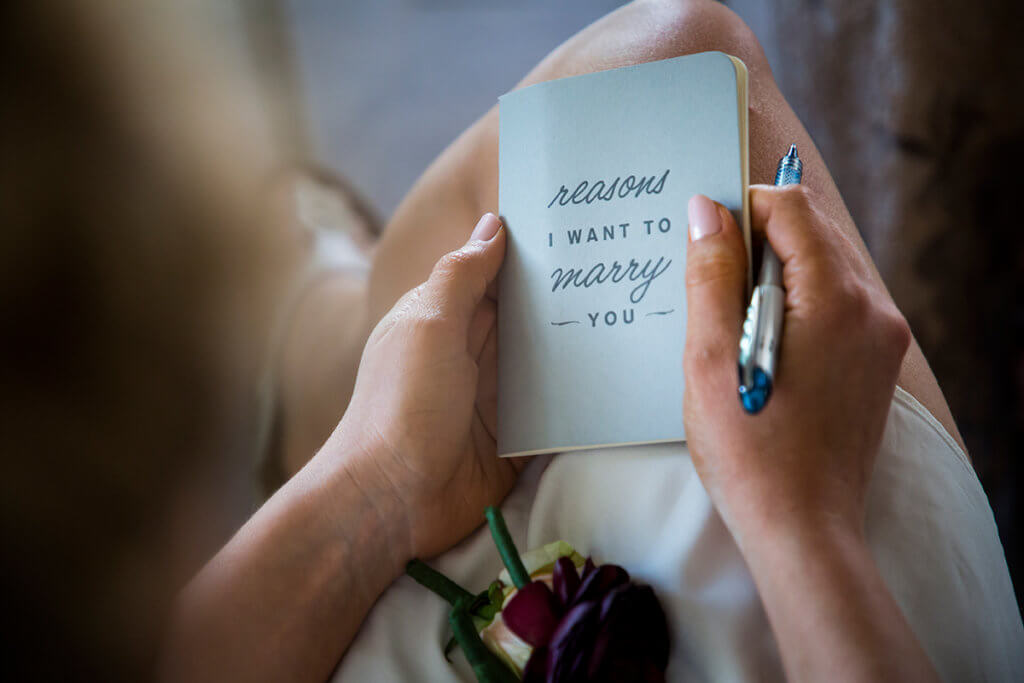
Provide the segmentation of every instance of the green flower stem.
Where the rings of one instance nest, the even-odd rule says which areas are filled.
[[[518,683],[518,679],[513,672],[500,661],[484,644],[477,632],[468,610],[472,600],[472,596],[468,599],[464,597],[458,600],[449,615],[449,622],[452,628],[454,636],[465,654],[479,683]]]
[[[501,558],[516,588],[520,589],[531,582],[529,574],[526,570],[509,532],[500,510],[494,507],[487,507],[485,513],[491,533]]]
[[[453,606],[461,599],[466,598],[470,603],[474,600],[475,596],[445,576],[418,559],[413,559],[406,565],[406,573],[419,583],[444,599]]]

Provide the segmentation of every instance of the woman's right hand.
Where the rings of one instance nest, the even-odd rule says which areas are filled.
[[[872,279],[868,264],[837,227],[815,205],[815,198],[802,186],[750,188],[753,230],[763,233],[782,261],[786,306],[781,353],[772,398],[757,416],[744,413],[737,395],[737,359],[739,335],[745,312],[746,253],[742,236],[728,211],[699,194],[690,201],[690,239],[687,258],[687,323],[684,417],[691,456],[705,487],[742,549],[746,537],[786,527],[837,523],[859,535],[863,526],[866,490],[881,439],[900,366],[911,339],[908,326],[885,290]]]
[[[911,340],[906,322],[856,249],[816,206],[814,198],[803,187],[751,187],[752,224],[764,233],[782,262],[786,305],[780,361],[771,399],[757,416],[743,412],[737,394],[738,339],[744,314],[746,255],[742,237],[728,211],[699,195],[690,201],[690,240],[687,259],[687,327],[684,412],[689,449],[699,476],[738,544],[756,585],[790,681],[938,680],[935,671],[880,574],[864,535],[865,499],[902,360]]]

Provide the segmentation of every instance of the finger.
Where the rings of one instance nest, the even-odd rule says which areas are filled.
[[[505,458],[511,465],[517,473],[521,473],[532,460],[534,456],[516,456],[516,457]]]
[[[804,261],[827,262],[835,245],[835,235],[828,234],[826,221],[820,220],[813,207],[809,191],[800,185],[784,186],[750,186],[751,223],[753,230],[763,232],[776,254],[784,265],[795,259]]]
[[[486,296],[474,313],[469,326],[467,347],[471,357],[475,359],[479,358],[485,342],[494,329],[497,317],[496,303]]]
[[[481,350],[478,362],[480,369],[477,382],[477,410],[482,423],[493,441],[497,438],[497,336],[493,329],[491,333],[486,339]]]
[[[690,240],[687,251],[686,274],[687,318],[687,346],[705,352],[711,349],[736,351],[742,324],[743,304],[747,274],[747,255],[742,235],[730,213],[723,207],[702,195],[695,195],[688,204]]]
[[[478,222],[469,240],[463,247],[444,256],[438,261],[420,293],[420,305],[427,307],[430,315],[438,314],[454,322],[461,328],[468,328],[477,308],[500,269],[505,253],[505,235],[500,220],[493,214],[487,213]]]

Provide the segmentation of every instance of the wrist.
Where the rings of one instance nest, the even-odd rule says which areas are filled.
[[[364,575],[382,580],[381,590],[401,574],[411,556],[408,511],[394,492],[391,482],[381,467],[382,455],[376,446],[348,440],[340,428],[295,478],[310,481],[321,493],[325,511],[354,557],[367,567]]]
[[[771,573],[778,569],[788,574],[796,567],[805,566],[823,561],[832,562],[838,559],[869,552],[862,524],[853,522],[849,517],[820,512],[814,514],[801,512],[792,514],[788,510],[772,514],[766,514],[756,523],[748,522],[734,536],[756,580],[759,574]]]
[[[727,526],[741,548],[748,546],[772,545],[783,539],[863,539],[864,507],[848,496],[831,496],[822,494],[815,496],[802,495],[791,490],[769,490],[764,487],[748,485],[720,493],[716,502]]]
[[[934,673],[879,571],[865,537],[862,524],[850,524],[848,519],[824,517],[820,519],[799,518],[791,523],[765,525],[765,534],[747,539],[743,552],[780,651],[788,679],[794,680],[828,680],[839,676],[855,680],[934,680]]]

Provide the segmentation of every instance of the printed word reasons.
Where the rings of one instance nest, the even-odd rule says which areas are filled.
[[[621,199],[631,196],[638,198],[643,194],[660,194],[664,188],[670,169],[666,169],[659,177],[655,175],[645,176],[628,175],[624,177],[620,176],[611,181],[599,180],[589,181],[585,180],[578,183],[575,188],[571,190],[563,184],[546,207],[551,208],[556,204],[563,206],[571,204],[591,204],[598,200],[607,202],[617,198]]]

